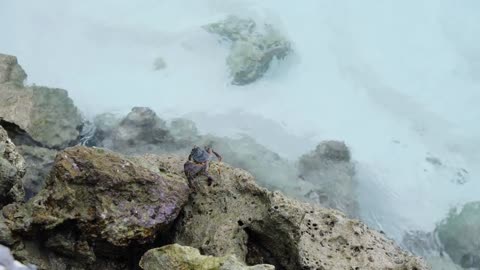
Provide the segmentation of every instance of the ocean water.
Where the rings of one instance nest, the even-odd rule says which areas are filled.
[[[359,195],[362,219],[400,242],[406,231],[415,230],[431,231],[453,206],[480,199],[480,45],[480,2],[476,0],[331,1],[321,0],[286,1],[280,0],[156,0],[128,1],[124,0],[84,1],[49,0],[39,1],[15,0],[0,0],[0,52],[16,55],[29,76],[28,83],[65,88],[87,118],[102,112],[126,112],[133,106],[147,106],[155,109],[162,118],[186,116],[196,121],[201,131],[230,136],[240,133],[248,134],[272,150],[293,161],[324,139],[344,140],[350,147],[358,169]],[[259,23],[271,23],[292,42],[294,53],[284,60],[275,62],[263,78],[246,86],[231,85],[225,60],[229,50],[228,44],[218,42],[218,38],[204,31],[200,26],[220,20],[231,14],[255,19]],[[159,58],[166,66],[158,71],[154,67]]]

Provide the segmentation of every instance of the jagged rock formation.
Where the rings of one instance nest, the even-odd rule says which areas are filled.
[[[359,269],[427,269],[422,261],[405,253],[379,233],[369,229],[361,222],[349,219],[339,212],[316,207],[290,199],[277,192],[271,192],[258,186],[248,172],[220,163],[213,163],[209,170],[216,180],[210,187],[205,178],[199,176],[193,184],[194,190],[175,226],[167,230],[186,201],[190,191],[183,173],[184,157],[147,155],[126,158],[104,149],[74,147],[59,153],[45,187],[38,195],[25,204],[11,204],[3,208],[0,226],[9,229],[14,243],[14,254],[20,260],[34,263],[41,269],[64,269],[65,265],[74,266],[78,269],[129,269],[128,263],[135,263],[134,258],[129,261],[119,260],[118,256],[126,256],[132,247],[170,235],[174,236],[170,241],[197,248],[204,254],[220,257],[235,255],[240,261],[253,265],[268,263],[279,269]],[[139,246],[142,251],[146,246]]]
[[[25,173],[25,161],[22,156],[18,152],[16,147],[9,138],[6,131],[0,126],[0,208],[9,203],[22,201],[24,197],[24,191],[21,180]]]
[[[0,84],[8,82],[23,85],[23,84],[27,77],[26,73],[18,63],[17,58],[13,56],[2,54],[0,54]]]
[[[269,68],[273,59],[283,59],[292,51],[290,42],[276,30],[273,26],[268,24],[259,26],[251,19],[242,19],[235,16],[229,16],[228,18],[220,22],[207,25],[203,28],[209,32],[218,35],[232,43],[230,53],[227,59],[227,64],[233,78],[232,84],[243,85],[251,83],[257,80],[263,76]]]
[[[221,257],[205,256],[201,255],[198,249],[182,246],[174,244],[147,251],[140,261],[140,266],[145,270],[169,270],[174,269],[197,270],[272,270],[275,268],[270,265],[265,265],[247,266],[241,262],[233,255]]]
[[[224,164],[212,163],[209,173],[217,180],[209,187],[206,178],[198,177],[194,185],[195,191],[177,224],[175,242],[179,244],[197,248],[204,254],[219,256],[233,254],[251,264],[269,263],[276,266],[276,269],[349,269],[357,267],[361,269],[428,269],[420,259],[408,255],[381,234],[371,230],[359,221],[349,219],[339,212],[318,207],[292,200],[277,192],[271,192],[256,185],[252,176],[245,171]],[[161,170],[174,174],[182,174],[183,159],[174,158],[150,157],[148,162]]]
[[[25,73],[17,63],[16,58],[12,56],[0,55],[0,124],[4,125],[12,125],[21,133],[27,133],[27,138],[37,145],[39,144],[49,148],[62,148],[68,146],[78,139],[83,122],[82,117],[65,90],[34,86],[30,87],[23,86],[23,81],[26,77]],[[17,138],[12,138],[15,142]]]
[[[315,150],[310,153],[303,155],[299,160],[298,164],[300,176],[303,180],[313,183],[316,188],[305,195],[308,199],[315,200],[322,206],[337,209],[348,214],[349,216],[358,217],[358,203],[356,199],[356,189],[357,185],[354,178],[355,170],[354,164],[351,161],[351,153],[345,143],[336,141],[324,141],[317,146]]]
[[[43,185],[45,177],[51,167],[56,151],[76,143],[79,138],[83,122],[82,117],[65,90],[34,86],[28,87],[23,84],[26,74],[18,63],[16,57],[0,54],[0,126],[6,129],[11,139],[17,146],[19,151],[25,158],[27,165],[26,175],[22,180],[28,198],[36,194]]]
[[[480,248],[480,202],[472,202],[464,205],[460,212],[457,212],[457,209],[452,209],[447,218],[440,223],[437,227],[436,230],[438,237],[446,252],[454,262],[463,267],[466,268],[480,269],[480,256],[479,252]]]
[[[175,219],[188,198],[189,190],[186,180],[180,176],[151,171],[141,164],[104,149],[80,147],[68,148],[58,154],[53,168],[42,191],[25,204],[11,204],[3,209],[4,221],[14,235],[28,236],[37,232],[42,232],[43,245],[53,252],[71,260],[63,263],[81,266],[97,265],[103,261],[101,257],[97,263],[97,257],[111,256],[109,252],[120,254],[128,247],[153,242],[158,234],[167,230]],[[34,256],[35,243],[25,244],[14,250],[16,255],[38,265],[40,269],[56,269],[52,260]]]

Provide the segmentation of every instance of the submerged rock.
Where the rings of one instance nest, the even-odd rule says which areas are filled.
[[[13,56],[2,54],[0,54],[0,84],[8,82],[15,83],[23,86],[23,83],[27,77],[26,73],[18,63],[17,58]]]
[[[469,268],[480,269],[480,233],[480,202],[472,202],[464,205],[460,212],[457,212],[455,208],[450,212],[447,218],[438,225],[436,231],[439,239],[447,253],[455,263],[465,268]]]
[[[251,265],[265,263],[274,265],[278,269],[356,269],[419,269],[428,269],[423,261],[406,253],[381,234],[370,229],[359,221],[349,219],[339,212],[310,205],[290,199],[277,192],[271,192],[258,186],[251,175],[245,171],[220,163],[212,162],[209,172],[213,177],[215,182],[209,187],[206,177],[199,177],[194,180],[195,191],[177,223],[175,242],[179,244],[198,248],[202,254],[217,256],[233,255]],[[184,159],[171,157],[156,160],[154,164],[164,172],[181,175]]]
[[[0,208],[9,203],[22,201],[24,197],[24,191],[21,180],[25,173],[25,161],[21,155],[18,152],[16,147],[8,136],[6,131],[0,126]]]
[[[354,178],[355,170],[354,164],[351,161],[351,155],[349,150],[345,143],[337,141],[324,141],[317,146],[315,150],[310,153],[303,155],[299,160],[298,165],[301,179],[313,183],[316,188],[305,195],[306,198],[318,202],[321,206],[337,209],[353,217],[357,217],[359,209],[358,203],[356,197],[356,192],[357,184]]]
[[[227,64],[233,78],[232,84],[243,85],[251,83],[262,77],[270,67],[271,63],[274,59],[283,59],[292,51],[290,42],[283,36],[271,25],[267,24],[259,27],[253,20],[239,18],[235,16],[229,16],[228,18],[220,22],[207,25],[204,27],[208,32],[216,34],[231,42],[231,51],[227,59]]]
[[[265,265],[247,266],[236,259],[233,255],[221,257],[205,256],[200,254],[199,250],[191,247],[182,246],[177,244],[173,244],[148,251],[142,258],[140,262],[141,268],[145,270],[169,270],[174,269],[197,270],[272,270],[275,268],[270,265]]]

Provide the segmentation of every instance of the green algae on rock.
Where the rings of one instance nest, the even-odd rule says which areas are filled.
[[[259,26],[251,19],[244,19],[235,16],[231,16],[220,22],[211,24],[204,26],[207,31],[218,35],[232,43],[230,53],[227,59],[227,64],[233,78],[232,84],[243,85],[251,83],[262,77],[266,73],[270,66],[273,59],[284,59],[292,50],[290,42],[283,36],[270,24]]]
[[[169,270],[173,269],[192,270],[273,270],[274,266],[263,264],[264,265],[247,266],[232,255],[221,257],[205,256],[201,255],[198,249],[190,247],[173,244],[150,250],[143,256],[140,262],[140,265],[143,270]]]

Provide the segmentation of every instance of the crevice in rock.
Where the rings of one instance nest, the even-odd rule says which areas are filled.
[[[273,241],[267,237],[256,232],[248,228],[244,228],[244,230],[247,234],[248,238],[247,243],[247,248],[246,263],[249,265],[265,264],[269,264],[274,265],[276,270],[285,270],[287,269],[276,256],[271,249],[272,245],[268,245]]]
[[[17,125],[11,122],[6,121],[2,119],[0,119],[0,126],[1,126],[6,130],[9,137],[13,142],[16,145],[26,145],[30,146],[48,148],[32,138],[28,133]]]

